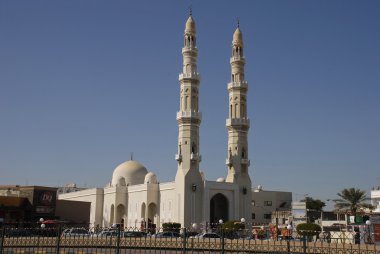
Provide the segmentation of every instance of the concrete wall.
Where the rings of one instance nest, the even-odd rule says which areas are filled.
[[[56,208],[55,215],[59,216],[60,220],[68,221],[78,223],[84,223],[82,222],[89,223],[90,221],[90,216],[91,202],[76,201],[64,200],[57,200],[56,204]]]
[[[160,204],[159,211],[159,223],[158,223],[161,228],[162,224],[162,223],[169,222],[178,222],[179,220],[178,215],[179,214],[174,212],[176,211],[178,206],[176,197],[177,197],[175,189],[175,183],[173,182],[169,182],[171,183],[166,183],[160,184],[160,191],[159,200]]]
[[[61,194],[58,197],[59,200],[66,200],[79,201],[90,202],[91,204],[90,221],[94,226],[98,225],[102,226],[103,212],[104,191],[103,188],[92,188],[94,189],[89,189],[76,192]]]

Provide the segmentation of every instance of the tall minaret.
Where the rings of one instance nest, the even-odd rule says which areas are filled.
[[[251,198],[251,182],[248,170],[251,161],[248,158],[248,131],[250,126],[250,122],[247,116],[247,98],[248,84],[245,80],[244,73],[245,60],[243,52],[243,38],[238,23],[238,26],[233,34],[232,49],[232,57],[230,58],[231,68],[231,81],[228,85],[229,99],[229,117],[226,121],[226,125],[228,130],[228,153],[226,163],[228,167],[228,172],[226,182],[230,182],[238,184],[239,188],[239,214],[240,218],[245,218],[246,220],[250,220]]]
[[[183,60],[183,68],[182,72],[179,76],[180,86],[180,109],[177,113],[177,120],[179,128],[178,147],[178,152],[175,157],[178,163],[178,167],[176,176],[177,202],[178,222],[181,222],[182,226],[190,226],[190,223],[201,222],[202,209],[201,205],[203,187],[202,178],[199,169],[199,164],[201,160],[199,140],[199,129],[201,121],[201,114],[198,107],[198,102],[200,79],[199,73],[197,71],[197,62],[198,50],[196,46],[196,32],[195,23],[191,14],[186,23],[184,35],[184,47],[182,48]]]

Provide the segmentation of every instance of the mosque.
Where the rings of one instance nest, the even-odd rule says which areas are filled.
[[[107,227],[115,223],[119,223],[126,227],[132,227],[139,226],[142,221],[151,223],[159,227],[166,222],[178,222],[183,227],[188,227],[196,223],[214,223],[219,221],[238,220],[244,217],[247,222],[251,222],[252,204],[251,181],[248,170],[250,163],[248,156],[248,133],[250,125],[250,121],[247,116],[247,98],[248,84],[244,77],[244,68],[245,64],[243,38],[239,25],[233,34],[231,63],[231,80],[227,86],[229,97],[229,116],[226,120],[226,125],[228,132],[227,159],[226,157],[227,174],[226,178],[220,178],[215,181],[207,181],[199,168],[201,162],[199,129],[202,119],[202,115],[198,106],[200,82],[200,77],[197,71],[197,60],[198,54],[195,21],[190,13],[185,26],[184,37],[184,45],[182,49],[183,61],[183,71],[179,74],[180,92],[180,108],[176,116],[179,130],[178,137],[178,150],[175,158],[178,164],[176,175],[173,182],[159,183],[156,174],[150,172],[139,162],[132,160],[127,161],[117,166],[112,175],[112,182],[103,188],[86,189],[70,193],[60,194],[57,199],[83,201],[91,202],[90,217],[90,224]]]

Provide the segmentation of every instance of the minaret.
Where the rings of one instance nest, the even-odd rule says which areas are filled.
[[[226,163],[228,167],[228,172],[226,182],[230,182],[238,184],[239,188],[239,214],[240,218],[245,218],[246,220],[250,220],[251,198],[251,182],[248,170],[251,161],[248,158],[248,131],[250,126],[250,122],[247,116],[247,98],[248,84],[245,80],[244,73],[245,60],[243,52],[243,38],[238,22],[238,26],[233,34],[232,49],[232,57],[230,58],[231,70],[231,81],[228,85],[229,99],[229,117],[226,121],[226,125],[228,130],[228,153]]]
[[[199,73],[197,71],[197,62],[198,50],[196,46],[196,32],[195,23],[191,14],[186,23],[184,35],[184,47],[182,48],[183,60],[183,68],[182,72],[179,76],[180,88],[180,109],[177,113],[177,122],[179,127],[178,146],[178,152],[175,157],[178,163],[178,167],[175,181],[178,195],[177,199],[179,206],[177,209],[179,222],[184,226],[188,226],[195,222],[201,222],[201,214],[202,216],[201,203],[198,206],[196,201],[201,200],[202,188],[202,178],[199,169],[199,164],[201,160],[199,140],[199,129],[201,121],[201,114],[198,107],[198,102],[200,79]]]

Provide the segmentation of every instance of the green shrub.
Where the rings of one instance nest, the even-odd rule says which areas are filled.
[[[180,223],[172,222],[167,222],[169,223],[164,223],[162,224],[163,230],[163,232],[175,232],[179,233],[180,231],[181,225]]]
[[[297,225],[296,230],[299,235],[306,236],[312,236],[317,235],[322,231],[320,226],[316,224],[312,223],[302,223]]]
[[[244,224],[239,222],[240,221],[228,221],[224,223],[223,223],[222,227],[224,231],[236,231],[244,229]]]
[[[223,223],[222,227],[224,236],[227,238],[236,238],[240,236],[243,232],[244,226],[244,224],[239,221],[228,221],[224,223]],[[217,233],[221,234],[221,232],[219,232]]]

